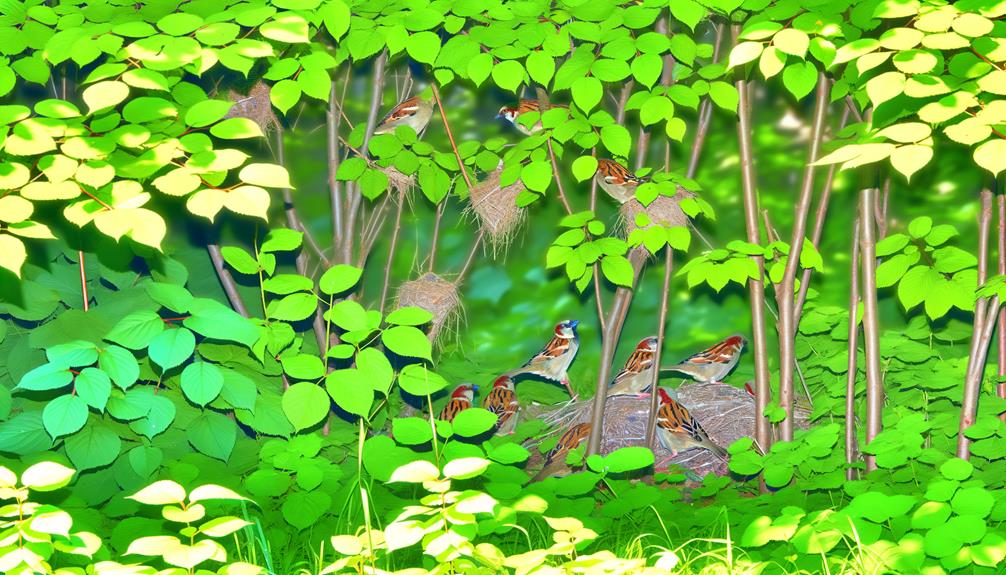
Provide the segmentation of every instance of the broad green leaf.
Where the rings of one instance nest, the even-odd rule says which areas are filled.
[[[283,411],[296,430],[306,429],[319,423],[325,418],[329,411],[329,399],[324,389],[311,382],[301,382],[293,385],[284,392],[282,400]]]
[[[382,334],[382,343],[391,351],[402,356],[426,359],[432,359],[432,345],[426,334],[417,328],[410,326],[396,326],[386,329]]]
[[[148,353],[151,360],[161,367],[162,372],[180,365],[192,355],[195,345],[195,337],[191,331],[183,327],[169,329],[162,332],[152,340],[149,346]]]
[[[220,369],[214,364],[208,362],[200,361],[188,365],[181,373],[181,388],[187,398],[197,405],[204,406],[215,399],[220,393],[223,387],[224,377]]]

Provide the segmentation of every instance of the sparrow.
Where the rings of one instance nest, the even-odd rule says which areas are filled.
[[[513,433],[517,422],[517,414],[520,407],[517,397],[513,380],[505,374],[496,378],[491,389],[483,401],[483,407],[498,416],[495,434],[500,435],[508,435]]]
[[[546,455],[544,465],[532,481],[539,481],[555,475],[567,467],[565,462],[567,454],[575,449],[590,436],[591,429],[591,422],[577,424],[562,434],[557,443]]]
[[[597,184],[610,196],[621,204],[636,198],[636,191],[640,184],[644,183],[645,179],[635,176],[625,167],[614,161],[601,158],[598,162],[598,166],[594,178]]]
[[[675,366],[667,367],[661,369],[679,372],[689,375],[694,380],[705,383],[713,383],[720,382],[738,363],[745,341],[743,337],[735,335],[715,345],[684,360]]]
[[[639,397],[647,397],[651,394],[646,392],[651,386],[653,374],[653,361],[657,346],[657,336],[651,336],[645,338],[638,343],[634,351],[630,354],[623,367],[614,377],[609,385],[607,396],[621,395],[635,395]]]
[[[415,96],[398,104],[379,122],[374,131],[374,135],[393,133],[397,127],[406,125],[411,127],[420,136],[427,126],[432,116],[433,110],[433,103],[419,96]]]
[[[657,414],[657,434],[660,444],[674,455],[691,448],[701,448],[706,449],[722,459],[726,458],[726,451],[714,443],[705,431],[684,406],[673,399],[667,389],[663,387],[658,387],[658,392],[660,405]]]
[[[518,117],[524,113],[533,112],[538,112],[543,113],[548,110],[554,108],[562,108],[566,106],[554,105],[542,106],[539,100],[521,99],[517,106],[505,106],[501,107],[496,117],[498,119],[504,119],[508,121],[512,124],[520,131],[526,135],[532,135],[541,131],[542,125],[540,118],[530,129],[518,121]]]
[[[522,374],[532,374],[561,384],[567,389],[571,397],[575,397],[568,378],[567,371],[577,352],[579,345],[578,335],[576,330],[579,320],[566,320],[557,324],[554,329],[554,336],[542,349],[521,367],[503,374],[512,377]]]
[[[449,400],[441,411],[437,419],[451,423],[460,412],[472,407],[474,395],[475,386],[468,384],[462,384],[455,388],[452,393]]]

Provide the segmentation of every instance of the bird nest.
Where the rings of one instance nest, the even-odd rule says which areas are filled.
[[[713,442],[725,449],[738,439],[754,436],[755,418],[755,399],[744,390],[720,383],[688,383],[676,389],[678,401],[685,406],[706,431]],[[638,398],[634,396],[615,396],[607,399],[601,448],[601,453],[608,453],[624,447],[646,445],[646,430],[650,407],[650,398]],[[728,475],[726,462],[707,450],[699,448],[688,449],[673,455],[658,443],[654,450],[656,471],[663,471],[674,465],[681,466],[702,477],[710,473]],[[561,433],[576,424],[590,420],[593,399],[565,403],[557,409],[537,415],[552,429],[549,436]],[[797,428],[806,428],[809,413],[798,410],[794,415]]]
[[[500,180],[502,166],[489,173],[488,177],[475,185],[470,192],[470,204],[466,211],[475,214],[493,252],[494,257],[504,251],[523,222],[526,216],[525,210],[517,206],[516,201],[519,194],[526,189],[519,179],[508,186],[502,186]]]
[[[247,95],[229,89],[227,99],[234,103],[225,118],[246,118],[253,121],[267,134],[280,128],[280,123],[274,112],[270,98],[270,87],[263,82],[259,81],[251,87]]]
[[[437,341],[442,332],[457,332],[463,312],[458,287],[455,283],[445,280],[433,273],[426,273],[420,278],[403,283],[398,289],[397,302],[399,307],[413,306],[425,309],[433,315],[428,335],[431,341]]]
[[[416,177],[413,175],[406,175],[393,166],[381,167],[378,169],[387,176],[389,182],[389,186],[404,196],[407,193],[416,185]]]
[[[689,217],[682,209],[680,205],[682,200],[697,197],[694,193],[678,186],[677,191],[673,196],[659,195],[648,205],[644,206],[635,197],[621,205],[620,210],[623,230],[626,237],[639,226],[635,225],[637,214],[644,213],[649,217],[651,223],[643,228],[656,224],[671,227],[688,225]]]

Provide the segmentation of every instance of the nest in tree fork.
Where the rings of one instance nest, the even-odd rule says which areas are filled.
[[[233,104],[225,118],[246,118],[254,121],[266,135],[273,130],[277,130],[282,126],[274,112],[270,98],[270,86],[260,81],[253,85],[246,96],[230,89],[227,97]]]
[[[735,441],[743,437],[753,437],[755,422],[755,399],[744,390],[723,383],[688,383],[677,388],[678,400],[704,428],[714,442],[725,449]],[[628,446],[646,446],[646,430],[650,407],[650,398],[638,398],[634,396],[616,396],[608,398],[605,410],[601,453],[605,454]],[[658,443],[655,447],[655,471],[664,471],[671,465],[680,465],[701,477],[711,473],[725,476],[728,472],[726,462],[707,450],[698,448],[689,449],[674,455]],[[549,435],[561,433],[576,424],[590,420],[593,399],[567,403],[554,410],[540,413],[537,417],[543,419],[552,431]],[[796,411],[795,418],[796,427],[805,428],[807,424],[807,412]]]
[[[462,309],[460,297],[456,283],[445,280],[433,273],[427,273],[418,279],[406,282],[399,287],[397,295],[397,302],[399,307],[412,306],[424,309],[431,313],[433,317],[428,335],[431,341],[436,341],[438,337],[445,328],[449,331],[456,331],[461,319]]]
[[[643,206],[638,200],[634,198],[621,205],[620,210],[624,233],[626,237],[634,230],[640,227],[636,225],[636,216],[641,213],[646,213],[652,223],[643,228],[658,224],[666,227],[687,226],[690,219],[680,206],[681,200],[697,197],[694,193],[678,186],[676,194],[672,196],[658,195],[648,206]]]
[[[389,186],[395,190],[404,197],[416,184],[416,178],[412,175],[406,175],[393,166],[383,167],[377,168],[388,177]]]
[[[489,173],[488,177],[475,185],[470,192],[470,205],[466,211],[475,214],[489,244],[492,248],[494,256],[507,247],[526,216],[525,210],[517,206],[516,199],[525,188],[519,180],[507,186],[502,186],[500,180],[502,166]]]

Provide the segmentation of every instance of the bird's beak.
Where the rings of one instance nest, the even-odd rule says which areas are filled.
[[[498,113],[495,117],[495,119],[500,120],[498,119],[502,119],[505,117],[500,113]]]
[[[570,322],[569,323],[571,328],[574,329],[580,324],[579,320],[570,320]]]
[[[473,392],[479,390],[479,386],[477,384],[473,384],[472,387]]]

